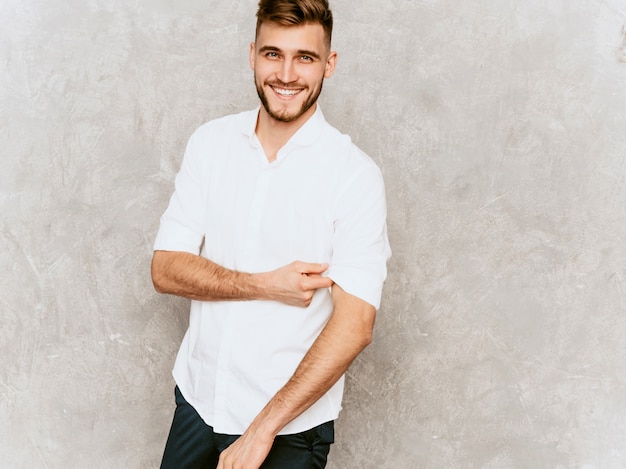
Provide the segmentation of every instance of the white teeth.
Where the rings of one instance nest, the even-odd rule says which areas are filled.
[[[279,94],[283,96],[292,96],[298,93],[298,90],[291,90],[274,88],[275,91]]]

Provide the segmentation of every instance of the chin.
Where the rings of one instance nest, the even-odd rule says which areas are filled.
[[[296,120],[303,115],[301,114],[303,113],[297,113],[275,112],[273,111],[268,113],[273,119],[282,122],[287,123],[292,122]]]

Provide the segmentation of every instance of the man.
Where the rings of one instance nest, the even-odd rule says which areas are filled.
[[[385,225],[386,207],[381,173],[371,159],[325,121],[317,102],[324,79],[333,75],[338,55],[331,50],[332,15],[326,0],[260,0],[257,16],[256,40],[250,47],[250,62],[261,104],[257,110],[217,119],[202,126],[190,138],[169,206],[163,216],[154,248],[152,275],[156,290],[192,299],[189,325],[174,367],[177,407],[163,457],[162,468],[275,469],[324,468],[343,394],[343,374],[359,352],[369,344],[390,254]]]

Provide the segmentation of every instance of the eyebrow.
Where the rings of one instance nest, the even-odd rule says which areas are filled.
[[[320,59],[320,55],[314,51],[304,50],[301,49],[296,51],[296,55],[304,55],[312,57],[319,60]],[[283,52],[280,48],[273,46],[265,45],[267,46],[264,46],[259,49],[259,53],[270,52]]]

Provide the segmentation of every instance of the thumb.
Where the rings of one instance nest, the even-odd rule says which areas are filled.
[[[326,271],[329,267],[328,263],[305,263],[302,269],[302,273],[307,274],[320,274]]]

